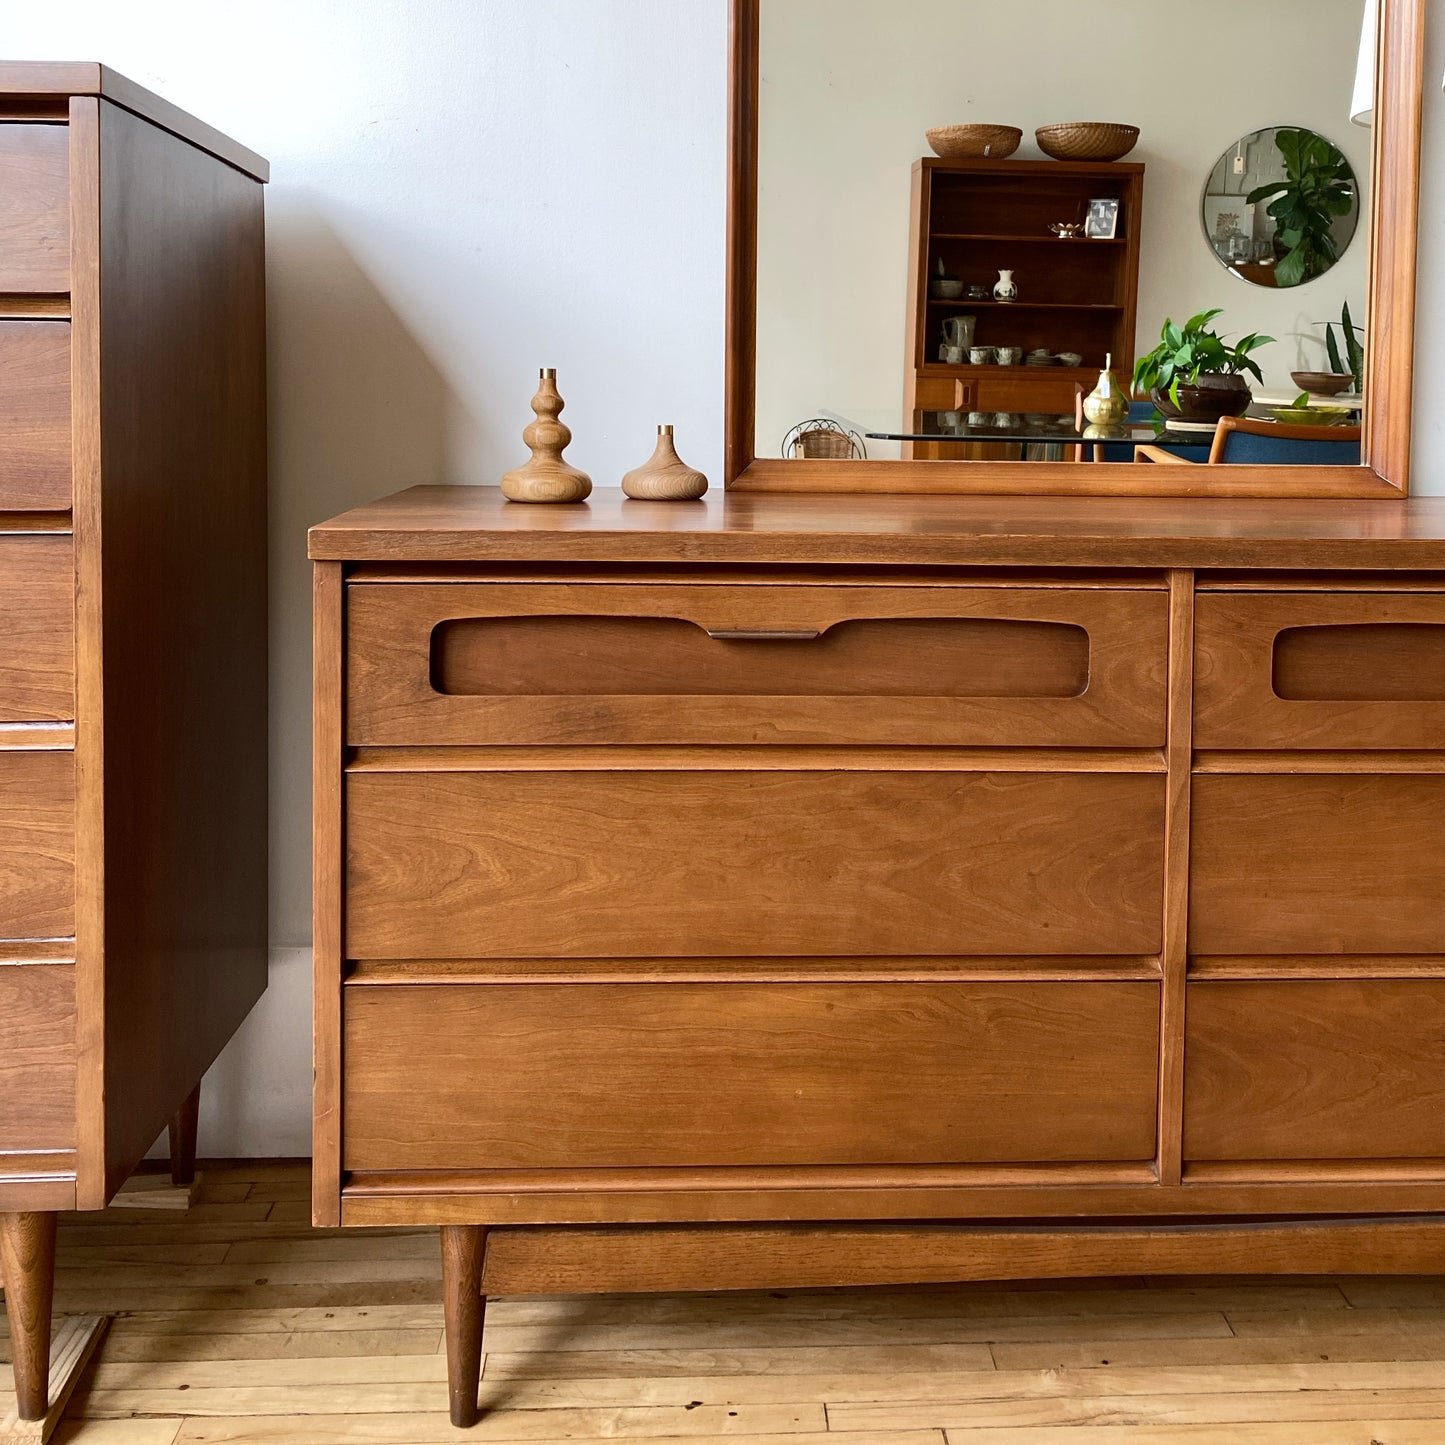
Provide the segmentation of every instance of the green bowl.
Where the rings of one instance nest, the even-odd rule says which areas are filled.
[[[1265,408],[1273,418],[1281,423],[1304,426],[1328,427],[1348,424],[1352,414],[1350,409],[1345,407],[1290,407],[1271,407]]]

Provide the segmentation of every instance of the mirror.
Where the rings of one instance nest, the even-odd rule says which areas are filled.
[[[1271,288],[1292,288],[1314,280],[1334,269],[1348,250],[1359,222],[1359,188],[1355,171],[1343,151],[1326,137],[1302,127],[1273,127],[1243,136],[1219,158],[1205,186],[1202,219],[1205,236],[1219,260],[1231,274],[1251,284]]]
[[[1248,465],[1337,465],[1358,475],[1361,496],[1393,490],[1368,468],[1370,398],[1361,358],[1371,332],[1370,180],[1377,132],[1351,123],[1366,0],[1281,0],[1268,7],[1227,0],[1210,7],[1157,6],[1132,13],[1128,25],[1102,24],[1098,11],[1042,0],[986,8],[942,0],[734,0],[742,63],[735,78],[734,338],[730,409],[730,474],[764,486],[804,461],[821,488],[887,487],[873,461],[1010,463],[1009,478],[1026,478],[1019,464],[1131,463],[1140,445],[1164,443],[1182,459],[1208,464],[1222,400],[1253,422],[1328,428],[1300,461],[1284,448]],[[1402,87],[1419,63],[1421,0],[1384,0],[1381,25],[1413,46],[1386,57],[1375,124],[1419,144]],[[1330,223],[1300,256],[1286,206],[1292,165],[1334,170]],[[1399,176],[1391,176],[1398,211],[1379,228],[1392,255],[1413,254],[1414,197]],[[1125,413],[1090,435],[1082,408],[1109,364]],[[1178,377],[1205,412],[1155,407]],[[935,485],[985,489],[967,468],[950,468]],[[1225,255],[1200,240],[1202,180],[1206,238],[1220,234]],[[1020,36],[1047,35],[1018,66]],[[1134,392],[1136,361],[1155,356]],[[1228,269],[1262,283],[1238,287]],[[1078,472],[1065,490],[1093,486]]]

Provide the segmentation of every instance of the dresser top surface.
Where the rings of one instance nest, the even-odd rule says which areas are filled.
[[[1445,497],[1401,501],[1340,501],[714,493],[700,502],[637,502],[612,489],[596,491],[587,503],[551,506],[509,503],[496,487],[421,486],[364,505],[310,529],[312,560],[437,563],[495,562],[792,563],[1077,566],[1445,569]]]

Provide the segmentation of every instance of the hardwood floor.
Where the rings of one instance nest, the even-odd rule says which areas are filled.
[[[642,1440],[659,1443],[723,1435],[736,1445],[921,1445],[1288,1445],[1438,1445],[1445,1437],[1445,1279],[1118,1280],[1080,1286],[970,1287],[657,1297],[502,1300],[490,1302],[480,1424],[466,1435],[449,1427],[436,1231],[322,1232],[309,1229],[306,1167],[256,1164],[203,1170],[198,1201],[187,1214],[131,1210],[63,1219],[56,1312],[117,1312],[113,1325],[55,1440],[62,1445],[331,1445],[388,1442]],[[0,1368],[0,1416],[10,1381]]]

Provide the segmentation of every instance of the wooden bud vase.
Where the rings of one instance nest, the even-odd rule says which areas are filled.
[[[563,452],[572,440],[572,432],[559,418],[565,404],[556,386],[556,370],[542,370],[539,389],[531,404],[537,418],[522,434],[532,453],[531,459],[521,467],[506,474],[501,480],[501,488],[508,499],[516,502],[549,504],[582,502],[592,491],[591,477],[563,461]]]
[[[694,500],[703,496],[709,486],[707,476],[683,463],[675,450],[673,426],[659,426],[657,445],[654,454],[645,465],[626,473],[621,486],[628,497],[641,500]]]

